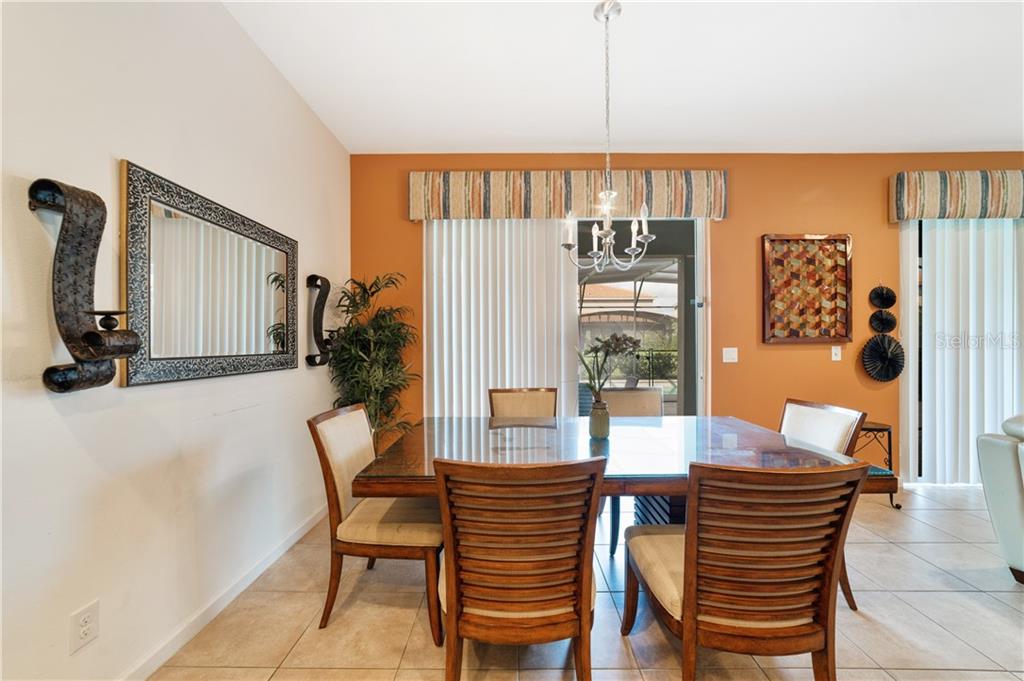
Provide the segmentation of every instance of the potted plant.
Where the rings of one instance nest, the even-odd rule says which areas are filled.
[[[395,431],[406,432],[412,425],[400,411],[400,394],[418,377],[403,358],[403,352],[418,339],[414,327],[405,321],[411,311],[407,306],[384,306],[376,299],[385,290],[398,288],[406,277],[399,273],[388,273],[376,277],[371,281],[349,279],[342,288],[337,305],[346,320],[331,336],[328,364],[332,381],[339,395],[333,405],[340,407],[358,403],[364,403],[374,436],[375,444],[379,445],[384,436]]]
[[[266,335],[274,347],[274,352],[284,352],[286,348],[287,338],[287,324],[283,321],[276,321],[267,328]],[[286,292],[287,280],[283,273],[272,271],[267,275],[266,281],[271,290],[273,296],[275,291]],[[275,319],[281,318],[286,308],[280,307],[275,310]]]
[[[584,352],[578,350],[578,355],[587,375],[587,385],[594,398],[589,421],[590,437],[600,439],[607,438],[609,434],[609,416],[606,403],[602,399],[601,393],[612,372],[612,368],[608,366],[610,358],[635,353],[640,349],[641,340],[625,334],[613,334],[606,339],[595,338],[593,343]],[[588,363],[587,356],[591,356],[594,360]]]

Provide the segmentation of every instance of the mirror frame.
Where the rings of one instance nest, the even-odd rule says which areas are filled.
[[[127,310],[127,328],[137,333],[142,341],[141,351],[122,362],[120,374],[122,387],[297,368],[297,241],[235,212],[217,203],[126,160],[121,160],[121,279],[122,309]],[[150,204],[154,200],[172,208],[283,252],[286,256],[286,308],[287,340],[285,352],[260,354],[155,358],[150,357]]]

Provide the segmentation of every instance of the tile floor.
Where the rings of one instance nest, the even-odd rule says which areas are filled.
[[[862,496],[846,547],[851,579],[861,609],[850,612],[840,598],[837,616],[839,681],[1024,681],[1024,586],[1014,582],[999,555],[980,487],[917,487],[897,495],[905,510],[891,510],[884,495]],[[317,629],[329,564],[326,523],[320,524],[291,549],[150,678],[156,681],[438,681],[443,679],[443,652],[431,644],[424,600],[422,567],[412,562],[379,560],[374,571],[366,571],[363,559],[347,559],[337,605],[328,628]],[[595,567],[599,588],[592,650],[595,681],[677,681],[680,662],[679,645],[653,617],[641,596],[641,610],[632,636],[618,635],[623,585],[623,552],[608,557],[609,523],[604,516],[599,525]],[[518,647],[469,644],[465,657],[464,681],[573,681],[568,643]],[[699,650],[700,678],[709,681],[807,681],[812,679],[809,655],[774,658],[739,655]],[[625,500],[623,528],[632,520]]]

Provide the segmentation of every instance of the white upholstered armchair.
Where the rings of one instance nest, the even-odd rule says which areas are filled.
[[[1019,415],[1006,420],[1002,426],[1005,434],[989,434],[978,436],[978,455],[981,476],[990,517],[1004,557],[1016,581],[1024,585],[1024,415]]]

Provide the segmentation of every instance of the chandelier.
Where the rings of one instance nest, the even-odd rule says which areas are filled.
[[[620,258],[615,252],[615,236],[611,217],[617,192],[612,190],[610,111],[610,75],[609,24],[611,19],[621,14],[621,4],[615,0],[604,0],[595,7],[593,17],[604,24],[605,148],[604,188],[599,194],[598,214],[601,218],[600,225],[595,221],[591,230],[591,250],[586,254],[590,259],[589,263],[583,262],[575,255],[578,251],[576,218],[570,210],[565,219],[562,247],[567,250],[570,261],[579,269],[603,272],[609,264],[621,271],[629,270],[644,257],[649,243],[655,239],[655,235],[648,232],[648,209],[646,203],[642,205],[639,218],[631,222],[631,245],[623,250],[628,259]]]

